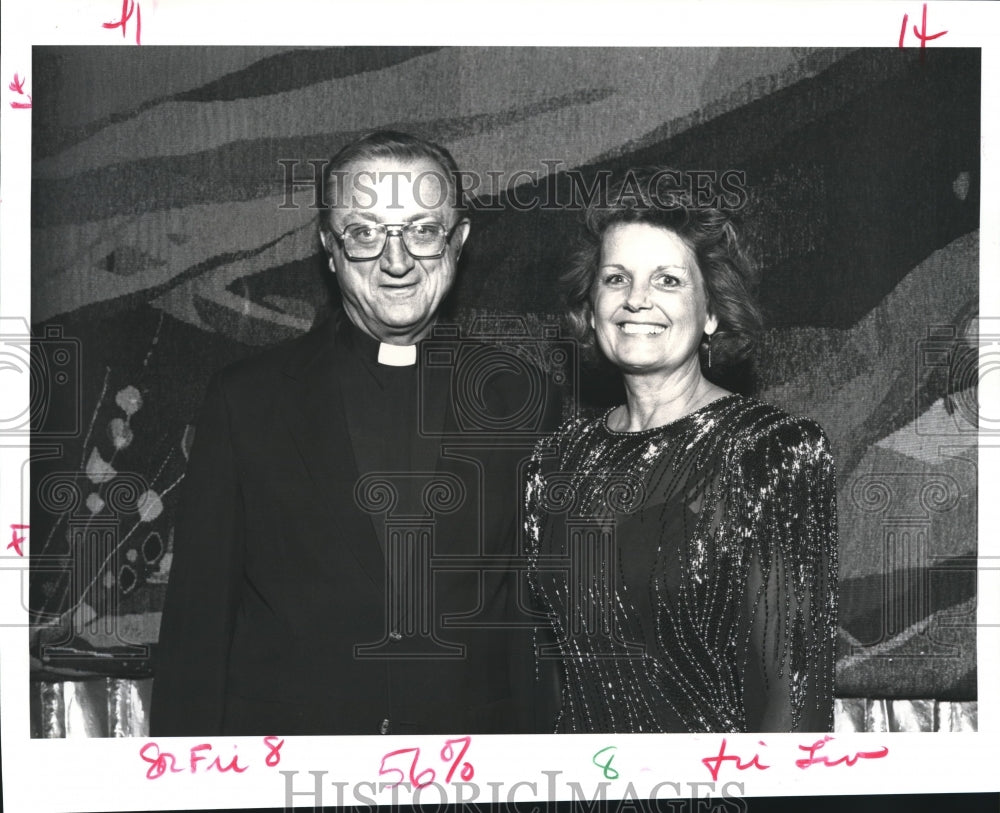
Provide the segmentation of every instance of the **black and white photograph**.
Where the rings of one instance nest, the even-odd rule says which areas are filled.
[[[516,761],[490,783],[487,754],[580,751],[607,807],[661,803],[702,797],[684,781],[702,779],[716,808],[754,809],[754,795],[910,792],[877,776],[935,765],[946,742],[984,736],[979,706],[995,706],[983,659],[989,541],[981,540],[982,456],[997,425],[980,399],[1000,336],[1000,314],[985,296],[984,244],[995,254],[996,222],[983,220],[987,48],[948,46],[946,4],[901,5],[883,46],[363,45],[156,45],[153,3],[109,8],[89,45],[37,42],[9,88],[5,122],[30,113],[30,164],[25,311],[4,307],[0,376],[28,398],[5,406],[6,487],[5,585],[21,585],[3,656],[17,646],[19,699],[2,698],[26,720],[25,746],[114,749],[130,787],[176,787],[211,773],[208,807],[256,771],[258,806],[373,805],[445,802],[467,802],[462,783],[495,805],[534,800],[594,805],[594,791],[554,789],[561,762]],[[687,743],[693,767],[663,772],[650,754]],[[289,756],[299,744],[344,755],[346,768]],[[114,800],[115,808],[193,806],[166,797]],[[953,786],[918,780],[911,792],[985,790],[983,782]],[[374,9],[343,21],[369,25],[380,17]],[[630,26],[663,24],[664,10]]]

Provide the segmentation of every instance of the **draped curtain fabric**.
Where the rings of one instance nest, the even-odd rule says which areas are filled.
[[[991,327],[978,317],[980,51],[976,50],[820,49],[338,48],[34,48],[32,288],[33,374],[31,639],[33,735],[85,730],[96,736],[142,733],[164,590],[169,579],[174,515],[196,412],[210,374],[227,363],[304,332],[338,300],[317,243],[311,160],[322,161],[363,131],[392,126],[443,143],[478,180],[470,190],[472,231],[448,314],[467,331],[484,318],[515,315],[524,341],[536,341],[561,315],[556,283],[580,224],[572,193],[603,172],[650,164],[743,174],[746,197],[740,215],[751,253],[762,272],[761,297],[769,325],[751,368],[739,369],[726,384],[821,422],[831,439],[837,464],[841,551],[841,609],[837,675],[841,726],[894,726],[893,719],[934,719],[933,729],[970,725],[976,685],[977,348]],[[581,409],[598,408],[620,397],[615,376],[602,368],[576,373]],[[917,697],[924,711],[893,711]]]
[[[96,678],[88,680],[47,682],[42,680],[32,685],[31,737],[66,738],[111,737],[148,737],[148,712],[153,679],[137,680]],[[835,701],[834,731],[907,732],[957,732],[978,730],[978,703],[925,700],[897,700],[865,698],[842,698]]]

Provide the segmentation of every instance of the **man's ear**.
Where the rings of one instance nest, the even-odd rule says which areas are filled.
[[[335,256],[334,249],[337,244],[335,238],[332,233],[321,227],[319,233],[321,242],[327,257],[327,262],[329,269],[332,273],[336,274],[336,267],[334,257]]]
[[[452,237],[452,241],[455,251],[455,261],[459,259],[465,242],[469,234],[471,227],[470,221],[466,218],[463,218],[456,227],[455,231]]]
[[[333,253],[335,242],[333,235],[323,227],[321,225],[319,232],[320,239],[323,246],[328,255],[332,255]]]

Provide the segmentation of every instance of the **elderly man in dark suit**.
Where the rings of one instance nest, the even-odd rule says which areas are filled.
[[[468,433],[452,377],[461,339],[434,337],[439,307],[455,281],[457,263],[471,226],[462,209],[456,164],[445,148],[402,133],[377,132],[346,146],[328,165],[320,235],[344,302],[332,319],[295,341],[223,370],[209,385],[184,486],[157,658],[151,719],[153,735],[504,733],[535,730],[532,641],[518,607],[518,470],[532,443],[484,443]],[[517,415],[538,384],[506,364],[482,377],[474,405],[497,416]],[[559,418],[550,400],[532,420],[542,432]],[[442,345],[430,355],[419,346],[430,340]]]

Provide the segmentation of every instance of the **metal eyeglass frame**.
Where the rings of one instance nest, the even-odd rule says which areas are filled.
[[[349,261],[361,262],[379,259],[384,253],[391,237],[397,235],[408,254],[415,259],[436,259],[443,256],[456,230],[466,220],[462,218],[444,233],[444,245],[439,252],[426,255],[414,253],[407,244],[404,234],[407,227],[423,225],[428,225],[427,221],[393,224],[383,223],[361,224],[350,224],[341,233],[331,232]],[[349,229],[359,225],[367,225],[371,227],[381,228],[386,232],[379,252],[373,256],[361,257],[353,256],[346,247],[345,237]],[[443,228],[444,224],[432,221]]]

